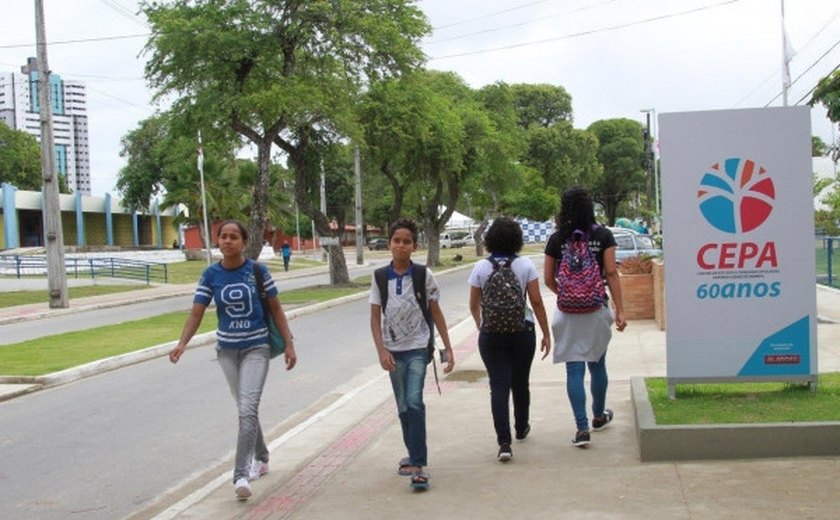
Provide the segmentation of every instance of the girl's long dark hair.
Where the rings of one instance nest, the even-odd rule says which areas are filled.
[[[562,240],[566,241],[576,229],[589,233],[596,222],[594,212],[594,205],[591,196],[584,188],[575,186],[567,189],[562,196],[560,210],[557,215],[555,221],[556,227]]]

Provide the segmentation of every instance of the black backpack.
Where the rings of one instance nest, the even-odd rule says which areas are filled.
[[[429,340],[427,346],[427,363],[434,359],[435,346],[434,339],[434,327],[431,314],[426,297],[426,275],[427,269],[425,265],[414,263],[412,265],[412,286],[415,297],[422,312],[430,331]],[[380,295],[381,308],[383,315],[386,308],[388,297],[388,282],[387,277],[389,265],[374,270],[374,276]]]
[[[488,257],[488,261],[492,264],[493,270],[482,287],[481,299],[482,319],[482,330],[489,333],[510,334],[523,330],[525,319],[525,297],[518,278],[510,267],[515,257],[501,263],[492,257]]]

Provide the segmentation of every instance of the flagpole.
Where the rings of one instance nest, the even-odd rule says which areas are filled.
[[[785,24],[785,11],[784,0],[780,0],[781,8],[782,40],[783,45],[782,62],[782,77],[783,89],[782,93],[783,101],[783,106],[788,106],[788,94],[791,83],[789,65],[790,59],[789,50],[790,46],[788,40]]]
[[[210,234],[208,222],[206,198],[203,162],[204,164],[204,157],[200,129],[198,132],[198,149],[197,166],[200,176],[200,189],[201,193],[204,230],[205,245],[207,253],[207,262],[209,266],[212,262],[212,248],[210,240]]]

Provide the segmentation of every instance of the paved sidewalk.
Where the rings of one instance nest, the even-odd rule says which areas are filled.
[[[608,357],[610,380],[607,404],[616,411],[616,420],[606,431],[594,433],[592,446],[584,451],[570,446],[574,425],[565,392],[564,367],[535,359],[532,375],[532,433],[526,441],[513,444],[514,459],[506,464],[497,462],[487,383],[482,362],[476,351],[474,325],[468,320],[453,327],[451,335],[456,346],[457,371],[442,381],[443,395],[437,395],[431,374],[426,382],[431,489],[426,492],[410,491],[407,478],[396,476],[396,462],[405,454],[388,379],[376,365],[321,400],[317,405],[266,432],[272,453],[270,473],[253,484],[255,496],[247,502],[235,501],[230,480],[231,459],[167,494],[133,519],[343,519],[394,518],[421,515],[439,519],[565,518],[772,519],[835,519],[840,506],[840,459],[831,457],[666,463],[639,462],[629,386],[630,377],[665,375],[665,334],[650,320],[632,321],[624,333],[615,333]],[[819,371],[840,371],[840,291],[818,290]],[[16,385],[0,385],[1,393]]]
[[[630,377],[665,375],[665,336],[651,320],[632,321],[624,333],[614,333],[608,357],[610,380],[607,405],[615,410],[616,420],[606,431],[593,433],[593,443],[587,450],[571,447],[574,424],[566,395],[564,367],[535,359],[532,375],[532,432],[526,441],[513,443],[514,460],[506,464],[497,462],[486,377],[476,346],[475,328],[468,319],[450,331],[456,346],[457,370],[442,382],[443,395],[437,395],[431,374],[426,382],[431,489],[423,493],[410,490],[407,478],[396,475],[397,461],[405,455],[388,380],[376,366],[344,388],[340,388],[323,404],[269,433],[272,456],[270,474],[253,483],[254,497],[245,503],[235,500],[230,479],[231,461],[223,461],[206,484],[177,490],[134,519],[289,519],[312,520],[394,518],[422,515],[442,520],[471,518],[712,519],[837,519],[840,502],[840,459],[833,457],[665,463],[640,463],[629,386]],[[840,324],[818,324],[820,371],[840,371]]]

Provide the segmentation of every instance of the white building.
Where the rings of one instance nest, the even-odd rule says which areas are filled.
[[[91,195],[90,154],[86,105],[86,93],[84,83],[63,80],[59,75],[52,73],[50,77],[51,97],[56,165],[57,174],[66,178],[68,186],[73,192],[80,192],[87,195]],[[0,72],[0,120],[13,129],[23,131],[34,136],[40,141],[41,132],[40,127],[39,111],[37,58],[29,58],[26,65],[21,68],[21,73]]]

